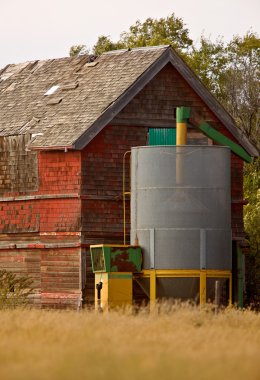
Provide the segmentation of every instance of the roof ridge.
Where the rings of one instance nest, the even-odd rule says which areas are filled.
[[[131,48],[129,46],[129,48],[113,50],[106,52],[102,53],[102,55],[117,54],[123,53],[125,52],[146,50],[151,50],[166,49],[172,46],[169,43],[168,45],[148,46],[139,47]]]

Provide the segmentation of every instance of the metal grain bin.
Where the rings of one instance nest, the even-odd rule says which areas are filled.
[[[231,270],[231,227],[230,174],[230,151],[228,147],[208,146],[149,146],[132,148],[131,161],[131,244],[135,243],[137,237],[144,254],[144,269],[204,269]]]

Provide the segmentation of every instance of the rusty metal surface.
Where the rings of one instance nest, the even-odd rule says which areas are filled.
[[[106,245],[100,244],[102,245],[94,245],[90,246],[92,263],[92,267],[94,272],[131,272],[133,273],[141,271],[141,265],[142,261],[141,248],[136,246],[129,246],[119,245],[121,246]]]

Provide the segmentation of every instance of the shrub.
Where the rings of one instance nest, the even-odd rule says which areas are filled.
[[[7,308],[13,308],[24,305],[28,304],[29,296],[33,293],[34,289],[32,286],[34,280],[28,276],[19,276],[19,277],[15,274],[6,270],[0,270],[0,309]]]

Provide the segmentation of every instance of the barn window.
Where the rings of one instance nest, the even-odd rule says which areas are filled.
[[[155,145],[176,145],[176,128],[149,128],[148,135],[148,145],[154,146]]]

